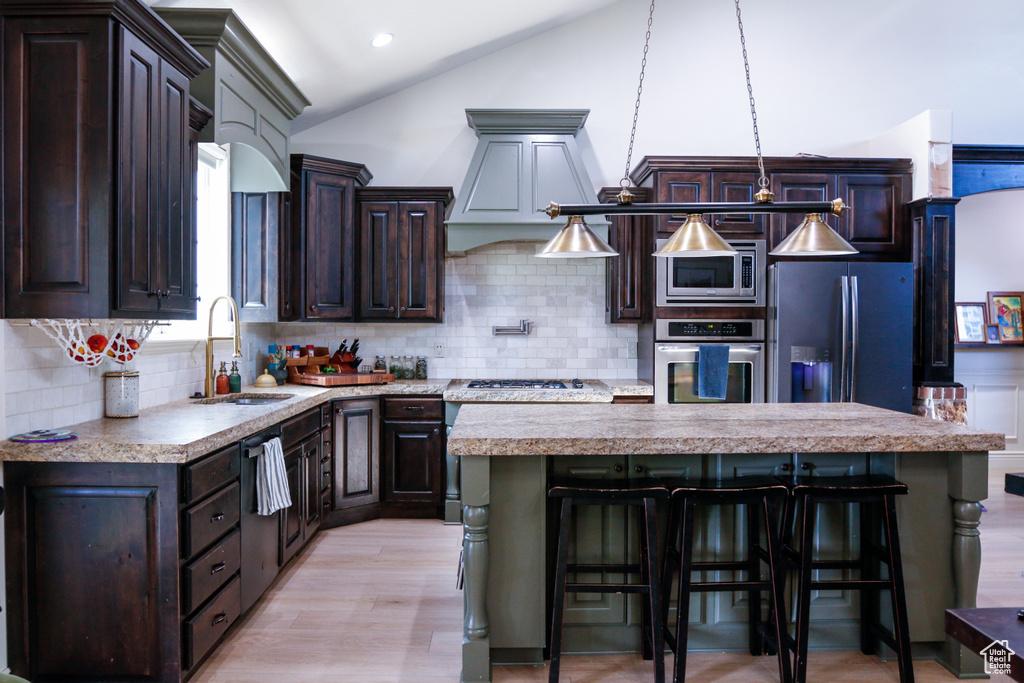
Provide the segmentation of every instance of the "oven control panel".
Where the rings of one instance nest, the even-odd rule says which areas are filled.
[[[662,319],[655,322],[656,341],[730,340],[735,341],[764,341],[765,321],[760,319],[742,320],[735,319],[731,320],[666,320]]]

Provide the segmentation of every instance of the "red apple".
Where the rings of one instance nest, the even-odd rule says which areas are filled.
[[[107,346],[108,340],[106,337],[100,334],[95,334],[88,338],[87,343],[90,350],[95,353],[100,353]]]
[[[128,339],[127,342],[128,347],[132,350],[138,350],[140,345],[139,344],[136,339]]]

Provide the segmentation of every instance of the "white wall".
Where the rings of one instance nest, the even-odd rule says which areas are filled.
[[[1024,270],[1020,257],[1024,250],[1024,237],[1019,218],[1024,210],[1024,189],[1011,189],[966,196],[956,207],[956,279],[955,302],[987,302],[987,291],[1024,291]],[[1007,455],[1024,455],[1024,409],[1021,398],[1024,387],[1024,346],[958,349],[955,353],[955,379],[964,385],[967,392],[969,425],[1007,434]]]
[[[764,0],[742,6],[764,155],[786,156],[802,152],[829,155],[857,153],[866,142],[928,109],[951,110],[956,141],[977,144],[1023,144],[1020,122],[1024,113],[1024,15],[1017,0],[963,3],[952,0],[861,0],[845,3],[804,0]],[[592,111],[579,139],[593,182],[599,186],[616,185],[625,161],[648,5],[646,1],[624,0],[611,7],[411,87],[296,135],[292,150],[365,163],[374,175],[374,184],[444,184],[460,189],[476,140],[464,117],[466,107],[584,107]],[[674,2],[657,5],[633,162],[645,155],[750,155],[754,151],[739,42],[731,3]]]

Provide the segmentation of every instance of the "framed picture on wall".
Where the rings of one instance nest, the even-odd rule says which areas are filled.
[[[955,343],[986,343],[986,325],[985,302],[970,302],[968,303],[955,303]]]
[[[1000,344],[999,331],[999,326],[997,325],[990,324],[986,326],[986,343],[991,344]]]
[[[998,332],[1000,343],[1024,343],[1024,327],[1022,327],[1022,300],[1024,300],[1024,293],[1018,292],[988,292],[988,306],[989,320],[998,327]]]

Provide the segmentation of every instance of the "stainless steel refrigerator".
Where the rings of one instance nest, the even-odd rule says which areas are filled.
[[[817,262],[781,262],[770,266],[768,277],[767,385],[769,402],[856,402],[909,413],[912,405],[913,264],[907,263]]]

